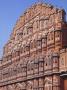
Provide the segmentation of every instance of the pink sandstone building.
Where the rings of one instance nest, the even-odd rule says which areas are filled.
[[[12,32],[8,41],[4,47],[3,53],[2,60],[0,60],[0,90],[67,90],[67,24],[65,16],[66,16],[64,9],[60,9],[55,7],[54,6],[43,3],[36,3],[26,10],[23,15],[20,16],[16,23],[15,27],[14,27]]]

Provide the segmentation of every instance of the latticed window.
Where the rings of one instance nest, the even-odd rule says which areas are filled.
[[[34,68],[34,63],[35,62],[31,61],[31,70],[35,69]]]
[[[19,34],[16,35],[18,35],[18,39],[21,39],[23,36],[23,31],[18,30],[21,31],[17,33]]]
[[[12,75],[13,69],[11,67],[8,69],[9,73],[9,77],[13,76]]]
[[[27,35],[27,27],[25,27],[23,31],[23,34],[24,36]]]
[[[49,37],[51,37],[50,34],[50,32],[47,37],[47,39],[49,42],[51,38]]]
[[[13,69],[13,75],[17,75],[17,68],[16,65]]]
[[[39,62],[39,67],[43,67],[43,62]]]
[[[49,63],[49,65],[52,65],[52,62],[50,58]]]
[[[28,63],[27,66],[27,71],[30,71],[31,69],[31,63]]]
[[[8,56],[7,56],[3,58],[6,60],[4,61],[8,61]]]
[[[53,56],[53,65],[56,65],[57,67],[58,61],[58,56]]]
[[[19,56],[20,55],[20,51],[16,51],[15,54],[15,56]]]
[[[53,63],[58,63],[58,59],[59,58],[55,57],[54,56]]]
[[[55,35],[56,37],[60,37],[60,32],[56,32]]]
[[[45,87],[45,90],[52,90],[52,85],[51,84],[47,84]]]
[[[12,55],[9,55],[7,58],[7,60],[11,60],[12,59]]]
[[[47,41],[54,40],[54,32],[50,32],[52,33],[49,33],[47,39],[49,40]]]
[[[17,72],[20,73],[22,72],[22,70],[21,66],[17,66]]]
[[[26,45],[26,51],[29,51],[30,49],[30,45]]]
[[[12,58],[16,57],[15,51],[13,54],[12,52]]]
[[[44,82],[43,78],[39,78],[39,87],[42,88],[44,87]]]
[[[22,55],[23,51],[23,48],[24,47],[20,48],[20,52]]]
[[[26,72],[26,67],[23,67],[22,70],[24,72]]]
[[[60,90],[60,87],[58,86],[53,86],[53,90]]]
[[[37,90],[44,90],[44,88],[43,87],[39,87],[39,89]]]
[[[41,46],[41,40],[37,40],[37,46]]]
[[[34,40],[33,43],[33,48],[36,48],[36,40]]]
[[[30,47],[32,50],[33,46],[33,42],[30,42]]]
[[[38,81],[39,83],[38,79],[34,79],[34,90],[38,90]]]
[[[55,21],[54,19],[54,15],[51,15],[49,19],[49,25],[53,25]]]
[[[64,58],[61,58],[60,61],[61,61],[61,65],[64,65]]]
[[[48,61],[47,58],[44,62],[45,66],[48,66]]]
[[[51,40],[54,40],[54,32],[51,32]]]
[[[27,34],[31,34],[33,31],[33,27],[29,27],[27,31]]]
[[[58,40],[60,40],[60,31],[56,31],[58,32],[55,32],[55,38],[56,42]]]
[[[47,90],[52,90],[52,86],[50,85],[49,84],[49,89]]]
[[[36,24],[36,28],[39,28],[39,21],[37,19]]]
[[[22,62],[20,63],[18,63],[17,66],[17,72],[19,73],[23,72],[23,66]]]
[[[8,78],[8,69],[6,68],[4,68],[2,73],[3,75],[3,79]]]
[[[40,23],[40,29],[44,28],[44,20],[41,20]]]
[[[38,66],[38,63],[34,63],[34,66],[37,70]]]
[[[23,53],[27,52],[26,51],[25,45],[23,48]]]
[[[48,22],[50,21],[46,20],[44,22],[44,28],[47,28],[48,26]]]
[[[42,43],[45,44],[46,43],[46,39],[44,38],[42,38]]]

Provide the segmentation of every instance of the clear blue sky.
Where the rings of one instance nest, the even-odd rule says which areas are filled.
[[[39,0],[0,0],[0,56],[2,56],[3,48],[3,47],[9,38],[10,34],[11,33],[13,28],[15,24],[17,19],[18,19],[21,14],[22,16],[22,14],[26,9],[27,8],[31,6],[33,4]],[[64,8],[67,13],[67,0],[43,0],[44,2],[49,3],[53,5],[57,6],[61,8]]]

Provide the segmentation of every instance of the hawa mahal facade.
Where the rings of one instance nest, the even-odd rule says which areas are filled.
[[[26,10],[22,16],[20,16],[15,25],[8,41],[5,45],[3,51],[3,55],[1,60],[0,61],[0,90],[67,90],[67,24],[65,16],[66,16],[64,9],[60,9],[55,7],[54,6],[43,3],[36,3]]]

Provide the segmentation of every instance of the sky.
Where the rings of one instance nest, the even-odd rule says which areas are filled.
[[[19,17],[20,16],[24,13],[23,12],[33,4],[39,1],[37,0],[0,0],[0,57],[2,57],[3,49],[4,46],[7,42],[9,38],[14,26],[16,22]],[[67,0],[43,0],[44,3],[46,3],[54,5],[56,7],[62,8],[65,9],[65,10],[67,14]]]

